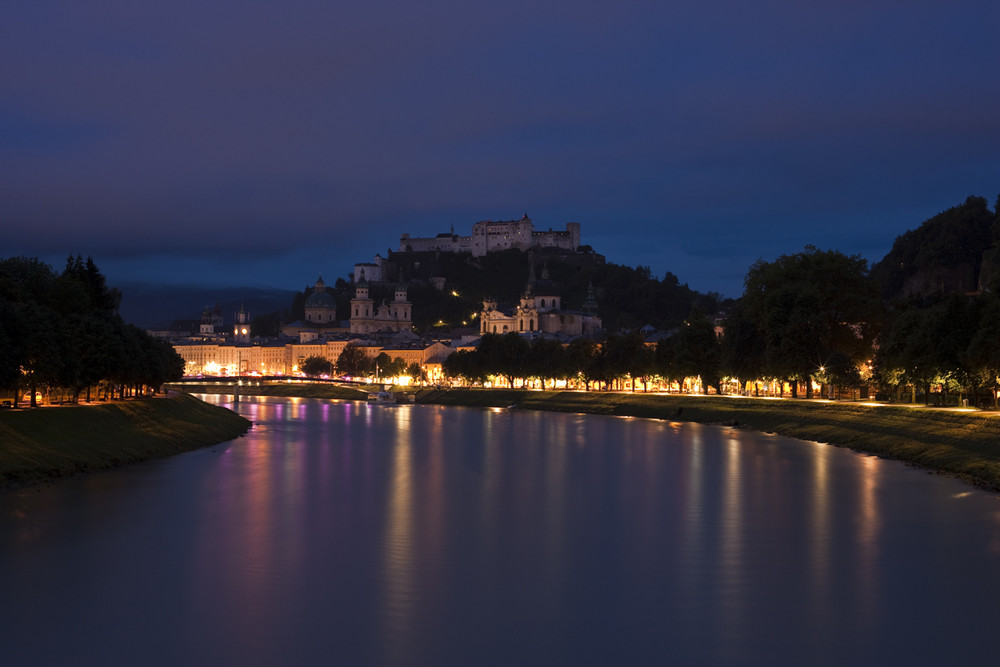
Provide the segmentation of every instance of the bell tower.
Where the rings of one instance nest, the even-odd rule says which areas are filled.
[[[240,311],[235,314],[234,337],[235,344],[249,344],[250,340],[250,319],[249,314],[242,305]]]
[[[364,270],[362,267],[360,280],[355,284],[355,297],[351,300],[350,333],[368,333],[374,330],[374,302],[369,296],[369,284],[365,276]]]
[[[408,331],[412,328],[411,311],[411,304],[408,300],[408,291],[406,283],[398,283],[395,289],[394,301],[390,305],[390,315],[393,321],[392,328],[396,331]]]

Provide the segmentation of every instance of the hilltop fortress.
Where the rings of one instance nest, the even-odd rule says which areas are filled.
[[[565,231],[535,231],[532,221],[526,214],[520,220],[500,221],[481,221],[473,224],[471,237],[455,235],[453,226],[450,232],[441,233],[434,237],[412,237],[407,233],[402,234],[400,241],[399,252],[438,251],[460,253],[467,252],[476,257],[482,257],[488,253],[515,248],[525,251],[534,248],[561,248],[575,254],[580,245],[580,224],[575,222],[567,222]]]
[[[458,236],[452,231],[432,238],[415,238],[402,234],[398,254],[390,250],[388,260],[376,255],[374,263],[354,264],[353,293],[345,319],[338,319],[337,297],[319,276],[311,293],[302,302],[304,319],[282,325],[276,338],[251,338],[249,315],[241,308],[232,337],[223,334],[221,318],[206,310],[199,334],[171,337],[176,352],[186,361],[185,374],[232,375],[243,374],[276,375],[297,373],[307,358],[318,355],[334,363],[349,344],[359,347],[372,358],[384,353],[421,367],[431,381],[441,381],[444,358],[475,338],[475,329],[465,322],[450,333],[434,330],[419,337],[413,330],[411,286],[425,283],[443,291],[447,277],[434,271],[449,262],[409,253],[467,253],[476,258],[512,249],[528,253],[528,282],[517,305],[500,304],[496,299],[485,299],[481,311],[463,315],[448,325],[457,327],[457,320],[479,318],[479,334],[506,333],[551,337],[562,341],[600,333],[602,329],[592,286],[580,311],[562,309],[562,292],[549,276],[547,264],[542,264],[541,280],[535,279],[535,256],[548,257],[563,263],[571,262],[580,266],[603,264],[604,258],[580,243],[580,223],[568,222],[565,231],[537,231],[527,214],[518,220],[476,222],[471,236]],[[481,262],[454,258],[461,264]],[[346,283],[337,290],[349,289]]]

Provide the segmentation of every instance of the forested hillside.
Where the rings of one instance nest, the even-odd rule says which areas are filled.
[[[918,227],[899,236],[886,256],[872,267],[872,276],[880,285],[884,298],[890,301],[933,298],[945,294],[974,292],[988,286],[998,272],[998,241],[1000,237],[1000,198],[996,211],[990,211],[986,199],[970,195],[963,204],[951,208],[925,221]]]
[[[371,284],[371,296],[377,303],[392,299],[396,283],[406,283],[413,308],[414,327],[419,333],[439,328],[474,327],[484,298],[496,298],[502,306],[515,305],[526,285],[532,260],[537,278],[544,271],[558,284],[565,309],[580,310],[592,286],[604,327],[610,332],[635,329],[647,325],[668,331],[684,321],[694,309],[710,315],[722,310],[732,310],[733,302],[713,293],[699,293],[668,271],[660,278],[645,266],[630,267],[605,261],[603,256],[585,247],[585,252],[571,254],[563,251],[527,253],[514,249],[477,258],[470,255],[440,252],[389,252],[384,265],[384,282]],[[1000,198],[992,211],[984,197],[970,195],[965,202],[940,213],[899,236],[883,259],[871,266],[870,274],[887,304],[914,303],[930,306],[948,295],[972,293],[983,289],[1000,288]],[[304,318],[303,304],[313,287],[305,287],[284,310],[261,316],[254,322],[258,335],[276,335],[280,323]],[[340,317],[346,319],[354,285],[340,277],[332,290]]]
[[[604,326],[609,331],[638,328],[647,324],[659,329],[673,328],[682,322],[696,306],[708,313],[715,313],[724,301],[719,295],[698,293],[669,272],[661,278],[654,276],[648,266],[631,267],[605,262],[603,256],[593,253],[568,254],[564,252],[525,253],[519,250],[507,250],[476,258],[466,254],[427,252],[392,252],[387,259],[385,281],[371,285],[370,294],[376,303],[392,299],[397,282],[407,283],[409,300],[413,303],[413,324],[418,333],[437,327],[451,328],[475,325],[484,298],[491,297],[508,306],[516,304],[527,284],[532,260],[536,279],[545,272],[559,287],[565,310],[579,310],[585,302],[589,287],[593,289]],[[338,279],[333,290],[339,316],[346,315],[353,288],[346,280]],[[287,322],[304,318],[304,301],[313,289],[308,287],[295,297],[289,310],[281,315]],[[273,327],[278,315],[262,318]]]

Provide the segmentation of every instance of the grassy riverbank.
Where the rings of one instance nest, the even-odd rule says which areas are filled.
[[[0,488],[38,482],[79,473],[111,468],[152,458],[162,457],[233,439],[249,430],[251,422],[228,410],[208,404],[190,396],[181,395],[97,405],[0,411]]]

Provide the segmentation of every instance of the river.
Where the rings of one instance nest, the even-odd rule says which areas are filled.
[[[356,402],[244,397],[237,409],[256,424],[249,434],[231,442],[166,459],[0,494],[0,663],[12,665],[749,665],[968,664],[996,660],[1000,597],[1000,499],[951,479],[827,445],[722,427],[629,418],[429,406],[372,406]]]

